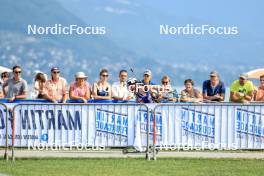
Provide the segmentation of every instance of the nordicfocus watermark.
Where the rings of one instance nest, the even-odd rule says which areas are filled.
[[[106,149],[107,148],[103,145],[92,145],[86,144],[86,145],[81,143],[77,144],[74,141],[70,142],[70,146],[68,143],[61,143],[61,141],[57,141],[56,143],[40,143],[36,142],[30,143],[29,141],[27,149],[30,150],[45,151],[43,150],[60,151],[70,151],[74,150],[81,151],[105,151]]]
[[[199,145],[193,146],[195,145],[181,144],[161,144],[156,146],[155,148],[160,151],[191,151],[195,150],[199,151],[208,150],[214,151],[212,150],[238,150],[238,147],[236,143],[232,143],[232,145],[227,147],[226,148],[227,144],[225,143],[219,143],[217,144],[213,143],[209,143],[205,141],[204,141],[198,146]]]
[[[163,35],[237,35],[239,34],[239,30],[237,26],[219,26],[207,25],[209,24],[204,25],[196,26],[192,24],[187,24],[184,26],[176,26],[164,25],[160,25],[160,34]]]
[[[102,35],[106,34],[106,27],[102,26],[81,26],[73,24],[68,26],[65,26],[61,24],[56,24],[52,26],[40,26],[28,24],[27,29],[27,34],[30,35]]]

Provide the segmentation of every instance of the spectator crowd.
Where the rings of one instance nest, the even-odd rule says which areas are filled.
[[[185,88],[179,93],[172,87],[170,77],[166,75],[162,77],[161,81],[158,85],[152,82],[152,72],[149,70],[145,70],[143,74],[143,79],[139,80],[135,78],[128,78],[128,71],[122,69],[119,73],[119,80],[111,84],[108,81],[109,77],[109,73],[107,69],[102,69],[99,74],[99,80],[92,84],[87,83],[87,75],[83,72],[77,72],[75,75],[75,80],[68,85],[67,81],[61,75],[60,69],[54,66],[51,70],[51,76],[49,80],[46,74],[40,72],[35,75],[33,87],[31,94],[34,99],[45,99],[55,103],[65,103],[68,99],[81,101],[85,103],[92,99],[95,100],[110,100],[131,101],[135,101],[138,103],[151,103],[174,102],[190,102],[194,103],[205,102],[221,102],[225,101],[226,91],[225,85],[216,71],[212,71],[209,75],[209,79],[204,81],[201,93],[195,86],[193,79],[185,79],[184,84]],[[258,88],[249,80],[247,74],[241,74],[230,86],[230,94],[229,101],[237,103],[249,103],[253,101],[264,102],[264,75],[260,76],[260,82]],[[27,81],[22,78],[22,68],[17,65],[12,68],[13,73],[4,72],[1,74],[0,93],[0,98],[6,98],[10,103],[18,99],[26,99],[29,95],[29,91]]]

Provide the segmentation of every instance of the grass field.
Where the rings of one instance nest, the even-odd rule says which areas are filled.
[[[156,161],[147,161],[143,159],[128,158],[124,159],[18,159],[14,162],[10,161],[7,162],[3,160],[0,161],[0,174],[26,176],[34,175],[61,176],[85,175],[98,176],[110,175],[119,176],[127,176],[146,175],[150,176],[167,175],[189,175],[194,176],[199,175],[203,176],[212,175],[233,175],[231,176],[263,175],[264,171],[264,160],[254,160],[246,159],[248,160],[234,159],[173,159],[159,159]]]

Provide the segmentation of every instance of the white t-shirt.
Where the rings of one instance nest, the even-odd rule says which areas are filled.
[[[126,82],[116,82],[112,84],[112,97],[123,97],[125,99],[128,97],[132,97],[133,99],[134,95],[134,94],[128,90],[128,88]]]

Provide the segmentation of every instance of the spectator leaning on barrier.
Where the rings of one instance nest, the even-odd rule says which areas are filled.
[[[225,88],[224,84],[219,78],[219,76],[217,72],[216,71],[212,71],[210,74],[210,80],[207,80],[203,82],[203,86],[202,91],[203,95],[203,99],[209,101],[224,101],[225,97]]]
[[[153,103],[154,101],[151,94],[153,94],[154,87],[152,86],[156,85],[151,81],[152,77],[152,74],[150,70],[145,70],[143,74],[143,80],[138,84],[137,89],[135,92],[136,97],[136,101],[139,103]]]
[[[51,70],[51,79],[46,82],[44,88],[44,98],[51,101],[55,103],[59,102],[66,103],[68,96],[67,86],[67,82],[64,78],[60,77],[60,71],[58,67],[53,67]]]
[[[70,85],[70,92],[69,90],[70,99],[75,100],[82,100],[85,104],[90,98],[91,93],[90,90],[90,86],[88,82],[86,81],[87,79],[87,77],[84,72],[77,72],[75,75],[75,82],[72,82]]]
[[[7,92],[4,92],[5,96],[5,98],[8,98],[10,102],[12,102],[17,99],[23,99],[27,98],[27,94],[28,90],[27,82],[23,79],[21,78],[21,74],[22,70],[20,66],[17,65],[13,67],[13,73],[14,77],[9,79],[5,81],[3,85],[3,89],[4,91],[7,89],[4,89],[8,86]]]
[[[133,97],[133,93],[128,90],[127,81],[128,76],[128,72],[125,70],[121,70],[119,73],[119,81],[112,84],[112,98],[115,100],[131,100]]]
[[[4,97],[3,89],[3,85],[1,83],[0,86],[0,99],[3,99]]]
[[[7,92],[8,88],[8,86],[5,87],[5,90],[3,90],[3,86],[4,82],[6,82],[9,78],[9,73],[5,71],[6,72],[2,72],[1,75],[0,88],[1,88],[2,96],[0,97],[4,98],[5,94],[4,96],[4,92]]]
[[[33,94],[33,98],[42,99],[44,98],[44,88],[46,81],[47,81],[45,76],[44,73],[40,72],[36,74],[35,78],[34,87]]]
[[[192,79],[188,79],[184,81],[185,89],[181,91],[181,96],[180,101],[183,102],[202,102],[203,99],[202,96],[201,92],[197,89],[194,88],[194,83]]]
[[[8,80],[9,76],[8,72],[4,71],[6,72],[2,72],[1,75],[1,82],[2,84],[6,81]]]
[[[100,75],[100,80],[98,82],[94,83],[93,88],[93,98],[96,100],[111,100],[112,97],[111,86],[108,82],[108,76],[109,78],[108,70],[106,69],[102,69],[100,72],[99,77]]]
[[[161,82],[162,85],[159,93],[159,97],[158,102],[174,102],[178,101],[178,94],[176,90],[173,90],[173,89],[170,83],[170,79],[169,76],[166,75],[162,77]]]
[[[242,74],[239,76],[239,80],[235,80],[232,84],[230,88],[230,101],[232,102],[243,103],[247,103],[251,101],[252,101],[253,95],[254,87],[252,82],[248,80],[248,75],[246,74]]]
[[[260,77],[260,86],[258,88],[254,98],[255,101],[260,101],[264,102],[264,75],[263,75],[261,76]]]

